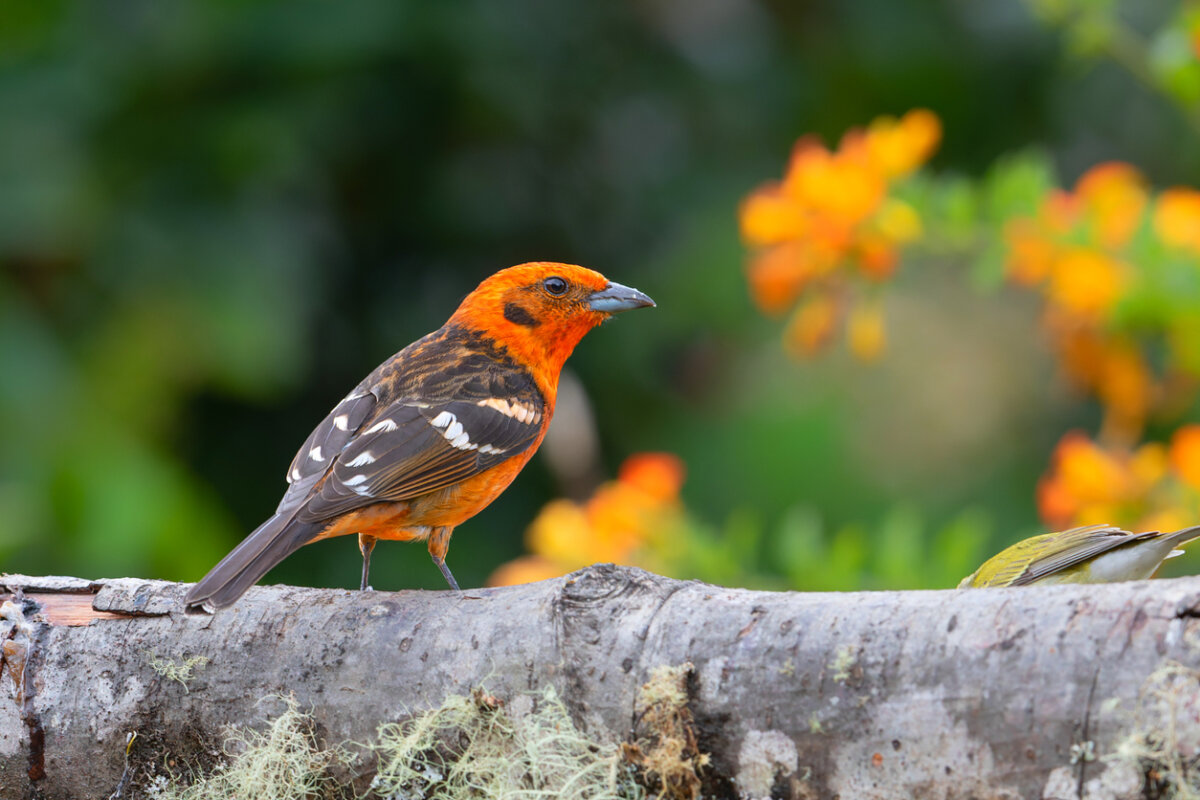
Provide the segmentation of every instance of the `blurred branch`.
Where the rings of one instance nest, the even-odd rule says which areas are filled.
[[[1138,32],[1114,16],[1109,22],[1109,34],[1104,40],[1103,50],[1106,55],[1129,71],[1137,80],[1151,90],[1171,98],[1171,94],[1164,85],[1163,81],[1154,71],[1151,65],[1149,44]],[[1174,103],[1194,132],[1200,135],[1200,107],[1180,102]]]

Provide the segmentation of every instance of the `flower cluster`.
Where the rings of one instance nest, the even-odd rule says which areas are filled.
[[[656,567],[653,550],[683,524],[684,513],[678,496],[686,473],[682,461],[673,455],[665,453],[645,453],[632,456],[623,463],[616,479],[600,486],[589,500],[580,504],[562,498],[545,505],[526,533],[527,544],[531,553],[500,566],[489,579],[489,585],[512,585],[555,577],[595,562],[608,562]]]
[[[896,270],[901,246],[921,236],[921,220],[913,207],[888,194],[893,185],[925,162],[940,142],[941,126],[938,117],[928,110],[912,110],[899,119],[880,117],[865,129],[848,131],[834,152],[809,136],[797,142],[783,180],[766,184],[745,198],[739,213],[742,238],[754,251],[746,270],[752,298],[764,313],[775,315],[793,311],[784,336],[788,351],[800,357],[819,353],[831,340],[840,321],[845,319],[848,345],[858,357],[868,360],[880,355],[886,342],[879,298],[854,296],[851,287],[856,276],[869,284],[885,282]]]
[[[1054,453],[1050,470],[1038,485],[1038,502],[1040,514],[1047,525],[1059,530],[1081,525],[1112,524],[1134,530],[1175,530],[1194,523],[1200,513],[1200,425],[1187,425],[1176,431],[1169,445],[1153,442],[1132,448],[1121,446],[1104,447],[1078,431],[1069,433],[1061,439]]]
[[[1092,168],[1079,179],[1073,191],[1055,190],[1046,195],[1036,216],[1008,221],[1004,233],[1008,248],[1007,272],[1012,282],[1040,290],[1046,301],[1044,320],[1066,375],[1079,387],[1097,396],[1105,410],[1104,439],[1129,444],[1138,440],[1148,414],[1177,399],[1172,390],[1186,385],[1180,373],[1196,372],[1192,354],[1195,315],[1177,313],[1183,304],[1164,302],[1164,287],[1174,284],[1181,288],[1196,284],[1189,275],[1200,268],[1200,192],[1189,188],[1171,188],[1153,196],[1140,173],[1125,163],[1105,163]],[[1145,350],[1160,337],[1167,348],[1164,371],[1155,372]]]

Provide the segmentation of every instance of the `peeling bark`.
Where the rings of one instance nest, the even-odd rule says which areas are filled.
[[[630,568],[599,565],[560,579],[519,587],[451,592],[354,592],[274,586],[252,589],[238,604],[213,616],[183,613],[184,585],[132,579],[100,580],[0,576],[0,654],[0,798],[108,798],[123,777],[127,734],[153,744],[153,755],[202,760],[227,725],[262,725],[261,697],[293,693],[328,743],[371,741],[378,727],[483,684],[500,699],[553,684],[588,735],[607,741],[625,740],[633,729],[637,690],[657,665],[694,664],[690,703],[703,749],[713,757],[705,791],[729,796],[819,798],[1140,798],[1143,780],[1135,765],[1104,760],[1119,741],[1172,713],[1183,741],[1200,741],[1200,720],[1195,701],[1179,710],[1148,703],[1140,690],[1153,672],[1170,663],[1200,667],[1200,578],[1092,586],[1059,586],[993,590],[855,593],[770,593],[675,581]],[[163,662],[197,664],[190,679],[162,673]]]

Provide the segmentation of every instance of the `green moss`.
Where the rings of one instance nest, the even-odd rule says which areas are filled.
[[[340,747],[322,748],[317,742],[310,717],[300,711],[294,698],[285,698],[286,710],[267,726],[265,731],[233,731],[226,743],[225,751],[234,753],[228,762],[218,766],[207,775],[191,776],[190,786],[180,777],[169,779],[161,778],[147,788],[147,795],[158,800],[300,800],[327,796],[338,788],[330,775],[331,767],[348,762],[348,756]]]
[[[517,696],[507,703],[479,688],[467,696],[448,696],[439,706],[405,721],[380,726],[374,741],[360,746],[376,758],[376,771],[367,796],[393,800],[469,800],[644,800],[649,792],[657,797],[690,800],[698,797],[707,756],[698,751],[686,686],[692,665],[656,668],[640,690],[635,709],[639,723],[630,742],[602,744],[578,730],[554,688]],[[301,712],[294,698],[286,698],[286,709],[262,730],[233,731],[224,744],[227,760],[186,774],[149,768],[144,760],[130,761],[127,745],[127,777],[136,772],[141,791],[152,800],[291,800],[352,795],[350,784],[333,778],[353,765],[346,747],[320,745],[310,716]],[[197,665],[157,659],[159,674],[184,683]],[[174,763],[172,753],[153,752],[154,764]],[[212,747],[214,759],[221,748]]]
[[[450,696],[437,708],[400,723],[381,726],[373,749],[378,757],[378,772],[370,788],[385,798],[423,798],[451,800],[486,797],[496,800],[527,800],[561,798],[568,800],[628,800],[645,796],[616,746],[605,746],[591,740],[578,730],[552,687],[538,694],[521,696],[509,706],[478,688],[469,696]]]
[[[204,667],[209,663],[209,659],[205,656],[200,655],[188,657],[177,663],[171,658],[161,658],[148,650],[146,654],[149,659],[149,666],[159,675],[169,680],[176,681],[184,687],[185,693],[189,693],[188,684],[194,677],[194,671]]]
[[[1134,769],[1143,776],[1149,795],[1167,800],[1200,800],[1200,767],[1195,756],[1199,732],[1194,723],[1200,691],[1200,671],[1168,660],[1147,678],[1139,693],[1139,705],[1133,716],[1130,731],[1116,743],[1112,753],[1102,759],[1113,767],[1126,766]]]
[[[833,673],[832,677],[835,682],[843,683],[851,677],[853,669],[857,662],[858,649],[856,645],[846,644],[839,648],[829,666]]]

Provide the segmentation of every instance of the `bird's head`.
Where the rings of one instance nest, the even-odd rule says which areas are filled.
[[[555,378],[567,358],[585,334],[617,312],[656,305],[653,300],[638,290],[612,282],[596,271],[579,266],[549,262],[532,262],[501,270],[483,281],[462,303],[449,322],[484,331],[528,365],[549,371],[547,376]]]

